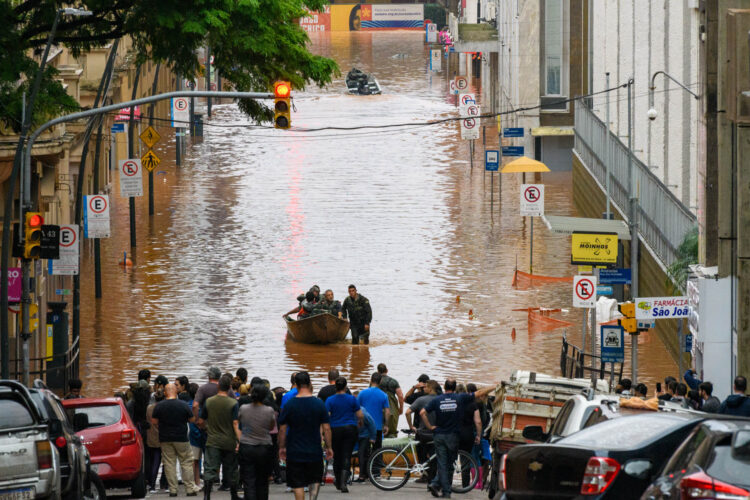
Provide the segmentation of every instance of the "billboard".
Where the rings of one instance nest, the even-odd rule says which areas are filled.
[[[300,24],[303,29],[308,32],[312,32],[331,31],[331,19],[330,6],[325,6],[324,11],[322,12],[310,12],[307,17],[300,18]]]
[[[330,30],[337,31],[365,31],[406,29],[411,30],[424,30],[424,8],[422,4],[360,4],[340,5],[330,5]]]

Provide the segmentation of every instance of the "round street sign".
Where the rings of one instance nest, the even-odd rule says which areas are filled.
[[[137,174],[139,169],[138,164],[131,160],[123,162],[122,168],[123,174],[129,177]]]
[[[480,109],[478,106],[474,105],[470,105],[466,107],[466,114],[470,116],[478,116],[480,113]]]
[[[589,279],[580,279],[576,284],[575,294],[582,300],[590,300],[593,296],[597,288],[594,285],[593,280]]]
[[[59,239],[60,241],[59,245],[62,247],[70,247],[75,243],[76,239],[76,232],[71,229],[73,228],[67,227],[62,227],[60,233]]]
[[[540,197],[540,192],[538,188],[534,186],[529,186],[524,192],[524,197],[528,202],[533,203],[538,201]]]
[[[467,77],[455,77],[456,84],[456,88],[459,90],[463,90],[467,88],[468,88],[468,82],[466,78]]]
[[[476,125],[476,120],[473,118],[465,118],[463,121],[464,126],[468,129],[473,129]]]
[[[181,111],[188,109],[188,99],[186,98],[175,98],[174,101],[174,106],[176,110]]]
[[[103,213],[107,208],[107,201],[105,197],[99,196],[92,196],[89,201],[89,206],[92,212],[97,213]]]

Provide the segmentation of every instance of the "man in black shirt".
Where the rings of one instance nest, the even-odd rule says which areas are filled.
[[[182,470],[182,478],[186,488],[187,496],[196,496],[198,489],[193,480],[193,454],[188,439],[188,424],[196,421],[188,404],[177,398],[177,388],[175,384],[170,383],[165,386],[166,399],[157,404],[153,411],[152,418],[152,424],[158,426],[160,443],[164,470],[169,486],[169,497],[177,497],[178,481],[176,472],[176,461],[179,460]]]

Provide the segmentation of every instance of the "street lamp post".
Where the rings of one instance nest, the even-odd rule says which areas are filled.
[[[656,71],[651,78],[651,84],[649,88],[649,108],[647,115],[650,120],[655,120],[658,115],[658,113],[654,106],[655,80],[658,75],[663,75],[689,93],[698,101],[701,97],[670,75],[664,71]]]
[[[9,378],[9,339],[7,309],[8,303],[8,265],[10,241],[10,222],[12,215],[12,193],[15,187],[16,177],[20,171],[21,179],[21,187],[30,182],[22,171],[24,147],[27,133],[31,125],[34,105],[38,94],[49,54],[61,15],[85,16],[92,15],[90,11],[74,8],[57,9],[46,43],[39,67],[34,78],[30,99],[24,103],[22,124],[14,160],[13,169],[11,175],[8,197],[6,201],[3,228],[2,251],[0,277],[0,347],[0,378]],[[27,338],[24,331],[24,382],[28,385],[28,345]],[[28,293],[25,293],[22,301],[24,324],[24,328],[28,330]],[[23,212],[27,201],[19,197],[19,220],[23,220]],[[26,278],[22,281],[26,291],[30,281]],[[27,278],[29,262],[23,262]],[[18,236],[20,242],[24,240],[20,230]]]

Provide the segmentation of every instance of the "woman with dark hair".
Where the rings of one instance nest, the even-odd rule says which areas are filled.
[[[268,479],[272,469],[273,453],[272,440],[270,432],[276,425],[276,414],[272,408],[263,404],[269,392],[265,385],[256,384],[252,386],[250,396],[251,404],[242,405],[239,410],[239,419],[240,427],[237,431],[240,471],[240,475],[244,491],[244,499],[250,499],[267,500],[269,495],[269,484]]]
[[[349,23],[349,27],[350,31],[357,31],[361,30],[361,4],[355,4],[350,12]]]
[[[363,414],[357,399],[347,392],[347,380],[343,377],[338,377],[335,382],[336,393],[325,401],[326,408],[330,415],[330,424],[332,435],[333,465],[336,488],[344,493],[348,492],[347,484],[349,479],[351,458],[355,444],[358,439],[358,426],[363,419]]]

